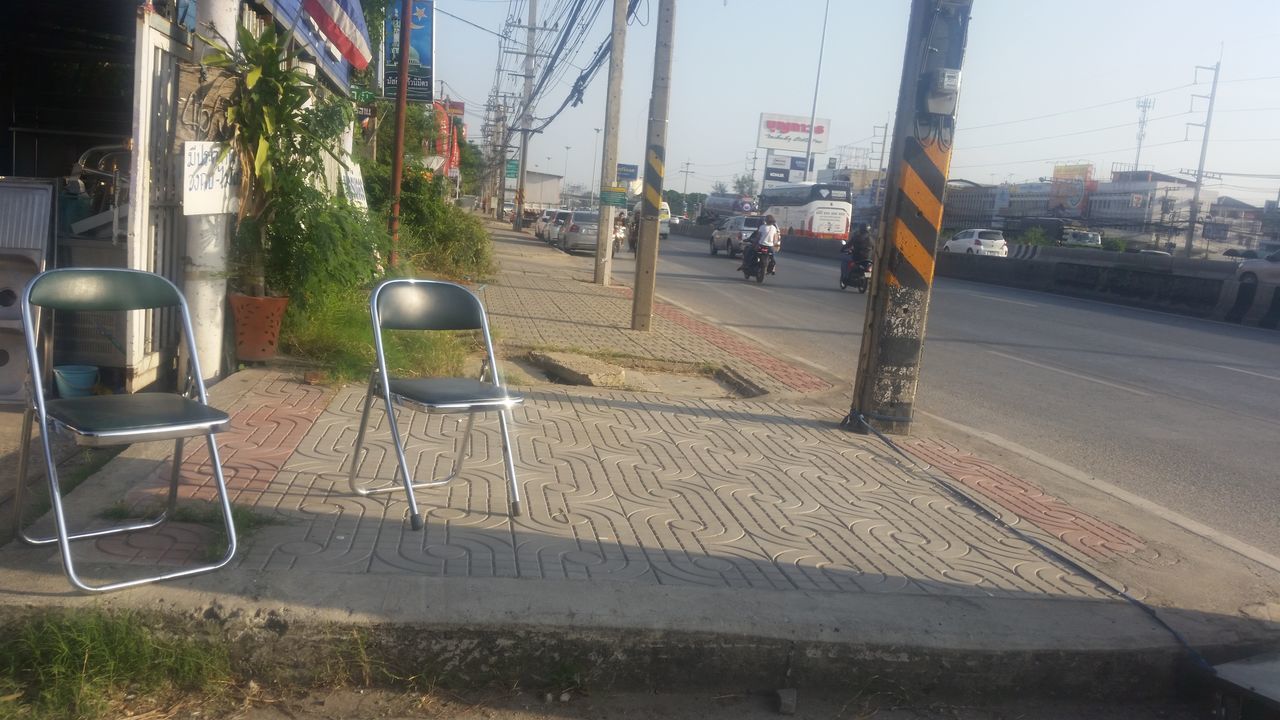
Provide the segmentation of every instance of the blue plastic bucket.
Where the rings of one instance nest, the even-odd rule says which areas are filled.
[[[90,396],[98,376],[98,367],[83,365],[63,365],[53,367],[54,380],[60,397],[65,398]]]

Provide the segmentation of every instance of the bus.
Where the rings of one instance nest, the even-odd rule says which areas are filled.
[[[773,216],[780,231],[786,236],[795,236],[831,239],[843,239],[848,238],[853,207],[850,189],[848,183],[815,183],[811,182],[777,186],[763,191],[759,205],[765,214]]]

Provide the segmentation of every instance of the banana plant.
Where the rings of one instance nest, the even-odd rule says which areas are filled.
[[[248,294],[265,295],[265,263],[268,228],[281,177],[287,174],[310,181],[323,175],[323,152],[341,162],[328,141],[314,134],[307,107],[316,95],[317,84],[301,67],[291,42],[270,23],[257,36],[241,24],[237,29],[238,44],[233,50],[222,43],[200,36],[211,48],[203,63],[223,70],[234,80],[224,115],[228,146],[223,152],[233,154],[241,172],[239,219],[243,230],[235,235],[245,245],[238,250],[246,265],[243,281]]]

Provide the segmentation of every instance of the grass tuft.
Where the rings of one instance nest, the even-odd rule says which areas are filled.
[[[11,629],[0,642],[0,718],[62,719],[90,720],[104,716],[125,693],[152,692],[168,690],[199,691],[231,679],[230,663],[222,647],[187,637],[164,637],[131,613],[110,614],[99,610],[44,614]]]

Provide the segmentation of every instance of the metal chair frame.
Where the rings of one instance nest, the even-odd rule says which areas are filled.
[[[111,268],[68,268],[45,271],[29,282],[22,296],[22,318],[28,356],[30,401],[24,413],[17,488],[14,501],[17,536],[25,543],[38,546],[57,544],[67,578],[75,588],[87,592],[103,592],[208,572],[226,566],[236,554],[237,542],[231,508],[214,434],[228,428],[229,416],[209,406],[196,351],[187,304],[181,292],[167,279],[145,271]],[[163,307],[179,307],[189,366],[187,388],[168,404],[187,413],[166,424],[154,411],[154,401],[161,400],[153,393],[54,400],[46,399],[45,372],[37,346],[39,309],[61,310],[128,311]],[[172,515],[176,506],[185,438],[202,435],[206,436],[212,473],[215,480],[227,536],[227,550],[219,561],[140,578],[94,585],[83,580],[76,569],[71,543],[158,527]],[[58,430],[72,433],[78,445],[92,447],[174,439],[175,443],[166,506],[156,517],[95,530],[72,531],[66,516],[50,439]],[[38,422],[55,526],[54,535],[35,537],[24,526],[24,493],[27,484],[32,428]],[[147,421],[133,425],[117,420],[114,427],[95,427],[74,412],[105,408],[119,418],[127,418],[130,410],[141,411],[152,404]]]
[[[504,466],[510,492],[510,512],[513,517],[521,515],[519,490],[509,435],[510,409],[524,400],[521,396],[508,392],[501,381],[486,314],[479,298],[462,286],[444,281],[409,279],[392,279],[379,284],[370,297],[370,311],[374,333],[376,364],[370,373],[348,478],[350,491],[365,496],[404,490],[409,507],[411,527],[420,531],[424,525],[414,490],[445,485],[457,479],[471,453],[475,417],[478,412],[498,411]],[[383,341],[383,329],[432,331],[447,330],[480,330],[483,337],[486,353],[478,380],[496,389],[494,396],[469,402],[416,397],[392,391],[392,385],[398,380],[388,374]],[[466,427],[450,473],[444,477],[415,483],[404,449],[408,434],[402,439],[396,411],[400,406],[415,412],[434,413],[468,412]],[[370,487],[358,483],[357,473],[361,464],[369,418],[375,394],[379,396],[384,406],[398,465],[396,474],[388,484]],[[420,310],[449,295],[448,300],[467,302],[471,307],[427,311],[423,317],[404,317],[405,313],[384,305],[387,293],[418,295],[421,302]],[[448,317],[434,317],[443,313]]]

